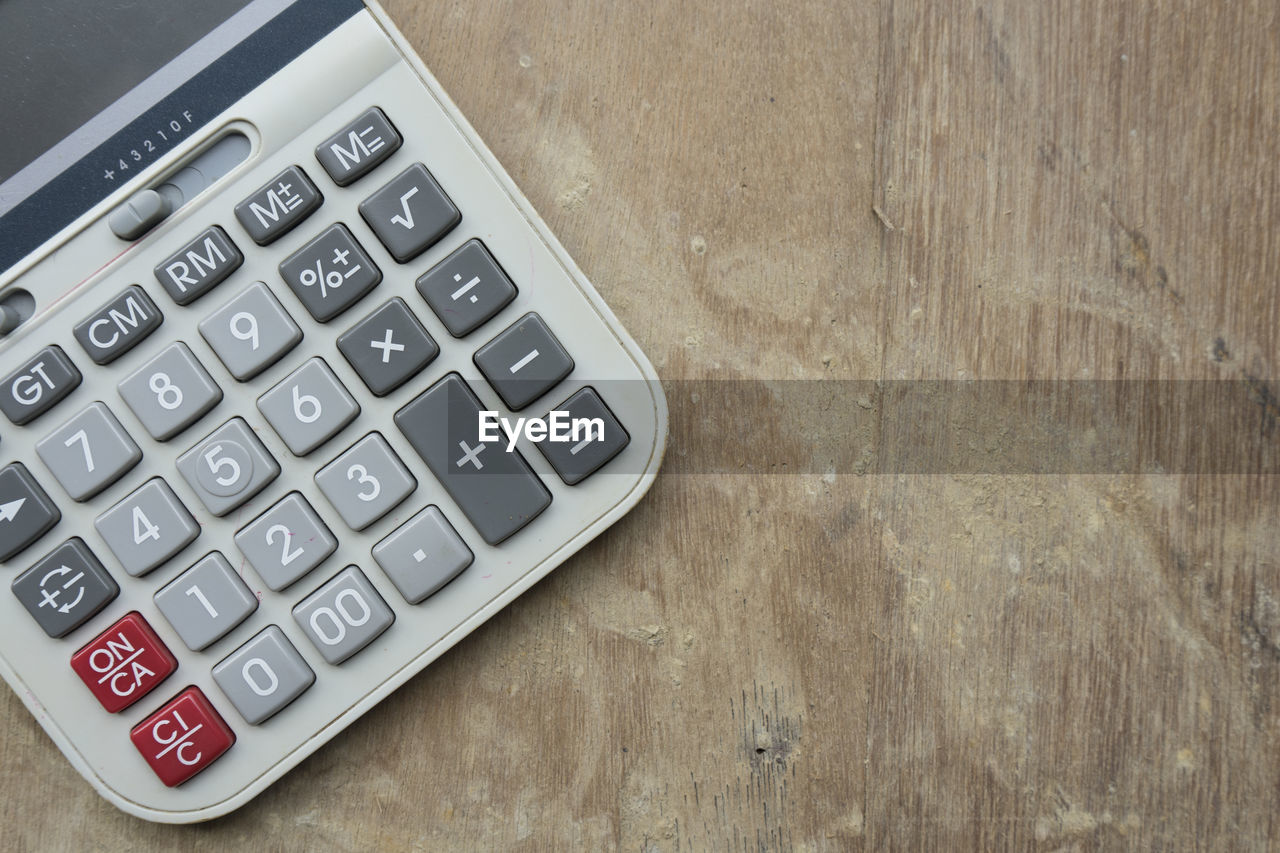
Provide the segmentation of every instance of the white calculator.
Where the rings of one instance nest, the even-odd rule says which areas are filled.
[[[666,401],[650,364],[379,8],[359,0],[140,0],[86,3],[5,0],[0,18],[0,366],[0,555],[11,591],[0,596],[0,671],[75,767],[106,798],[125,812],[164,823],[206,820],[241,806],[626,513],[649,488],[664,453]]]

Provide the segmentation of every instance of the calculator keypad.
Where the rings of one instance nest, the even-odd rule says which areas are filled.
[[[177,660],[137,611],[129,613],[74,654],[69,664],[108,713],[116,713],[129,707],[156,687],[178,668]]]
[[[37,454],[74,501],[85,501],[116,481],[142,459],[141,450],[106,406],[95,401],[36,444]]]
[[[406,263],[431,247],[461,222],[461,213],[424,166],[417,162],[358,205],[360,213],[396,261]]]
[[[310,572],[337,549],[337,540],[304,497],[295,492],[287,496],[235,535],[236,545],[266,585],[278,593]]]
[[[302,331],[263,282],[255,282],[202,321],[198,327],[202,336],[235,379],[242,382],[249,380],[278,361],[303,339]]]
[[[315,682],[315,674],[278,626],[271,625],[213,667],[212,673],[215,681],[248,724],[257,725],[273,716],[300,696]]]
[[[191,651],[200,651],[227,634],[257,609],[258,601],[221,553],[215,551],[207,555],[172,582],[157,592],[154,598],[157,607]]]
[[[190,686],[132,730],[130,736],[135,747],[166,786],[173,787],[183,783],[204,769],[232,746],[237,738],[198,687]]]
[[[452,336],[462,338],[489,320],[514,299],[518,290],[479,239],[471,239],[417,280],[417,289]]]
[[[395,619],[394,614],[363,573],[355,565],[349,566],[294,608],[293,617],[312,643],[329,664],[340,664],[365,647],[391,626]]]
[[[258,493],[279,475],[281,468],[243,419],[237,417],[225,423],[202,441],[178,458],[176,466],[212,515],[224,516]]]
[[[320,489],[349,527],[357,531],[364,529],[390,511],[416,489],[416,480],[380,434],[375,432],[366,436],[317,473],[314,479]]]
[[[344,225],[336,223],[288,257],[279,267],[281,277],[318,322],[326,322],[346,310],[376,286],[382,280],[382,273]]]
[[[290,166],[277,175],[234,208],[236,218],[255,243],[261,246],[268,245],[297,226],[321,205],[323,196],[299,166]]]
[[[379,397],[390,393],[431,363],[439,353],[439,347],[401,298],[397,297],[385,303],[337,339],[337,347],[359,375],[371,392]]]
[[[81,539],[73,538],[63,543],[14,580],[11,590],[48,636],[56,638],[64,637],[100,611],[119,594],[119,587]]]
[[[7,561],[28,547],[57,524],[62,514],[47,494],[22,463],[14,461],[0,470],[0,561]]]
[[[202,232],[154,269],[154,276],[177,305],[187,305],[206,293],[226,279],[243,264],[244,256],[221,227],[214,225]]]
[[[121,396],[152,437],[159,441],[166,441],[188,428],[220,402],[224,394],[184,342],[174,342],[117,385]]]
[[[95,527],[126,572],[135,577],[147,574],[181,551],[198,537],[200,529],[187,509],[164,480],[158,477],[149,481],[96,519]]]

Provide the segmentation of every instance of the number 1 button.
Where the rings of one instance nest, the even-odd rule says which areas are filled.
[[[154,595],[157,606],[191,651],[200,651],[224,636],[258,608],[257,599],[220,553],[212,552]]]

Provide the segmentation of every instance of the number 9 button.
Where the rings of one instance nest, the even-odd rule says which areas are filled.
[[[302,339],[302,332],[264,283],[257,281],[198,324],[199,331],[230,373],[240,382],[250,379],[276,362]]]

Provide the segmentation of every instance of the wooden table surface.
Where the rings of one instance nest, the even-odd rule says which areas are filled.
[[[0,698],[5,849],[538,849],[705,850],[1263,848],[1280,840],[1280,492],[1274,464],[1152,471],[949,468],[885,470],[821,404],[826,432],[787,444],[806,425],[805,395],[863,380],[1221,380],[1250,395],[1253,436],[1280,442],[1280,208],[1280,13],[1274,3],[1011,2],[440,2],[396,0],[387,9],[656,366],[668,389],[673,425],[666,472],[629,516],[240,812],[194,828],[153,826],[114,811],[80,779],[11,692]],[[754,405],[737,413],[713,402],[719,380],[743,380]]]

